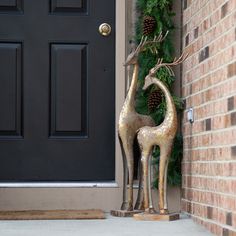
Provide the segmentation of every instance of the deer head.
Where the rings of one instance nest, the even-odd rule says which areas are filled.
[[[182,53],[182,54],[178,59],[176,58],[170,63],[163,63],[163,58],[159,58],[157,61],[156,65],[152,68],[150,69],[149,73],[146,77],[145,79],[145,83],[143,87],[144,90],[148,88],[152,83],[153,82],[153,78],[158,70],[162,67],[165,67],[170,75],[173,76],[174,76],[174,72],[171,66],[175,66],[182,63],[184,61],[185,61],[188,56],[188,53]]]
[[[147,45],[149,45],[156,44],[161,42],[165,39],[168,34],[168,32],[163,36],[161,32],[159,35],[154,37],[152,40],[148,40],[147,35],[145,38],[144,36],[142,37],[140,42],[138,46],[134,49],[131,52],[128,56],[125,63],[124,62],[124,66],[133,65],[137,63],[138,61],[139,54],[144,51],[145,51]],[[154,51],[157,53],[157,50]]]

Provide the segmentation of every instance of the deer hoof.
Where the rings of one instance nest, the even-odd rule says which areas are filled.
[[[145,208],[145,213],[151,214],[155,214],[156,212],[154,208],[147,208],[146,210]]]
[[[144,210],[144,202],[136,202],[134,209],[137,210]]]
[[[161,215],[168,215],[169,213],[170,212],[166,209],[161,209],[160,212]]]
[[[127,202],[123,202],[121,208],[121,210],[128,211],[133,211],[133,205]]]

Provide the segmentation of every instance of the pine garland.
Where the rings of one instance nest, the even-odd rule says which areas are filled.
[[[164,98],[158,107],[153,111],[149,111],[148,106],[148,99],[149,95],[153,90],[153,86],[144,92],[142,89],[145,77],[149,71],[155,64],[158,58],[163,58],[163,61],[168,62],[173,61],[174,50],[173,43],[172,33],[175,29],[173,21],[173,16],[175,15],[172,9],[173,0],[137,0],[137,8],[139,15],[136,26],[136,42],[139,43],[143,34],[143,19],[148,16],[152,17],[156,19],[156,26],[154,31],[147,36],[152,39],[154,35],[158,35],[162,32],[164,33],[170,31],[167,37],[158,47],[158,55],[156,55],[147,50],[142,53],[139,58],[140,69],[139,76],[139,87],[136,100],[136,111],[142,114],[150,114],[158,126],[164,119],[166,110],[166,106]],[[181,164],[183,152],[182,141],[182,137],[179,133],[176,137],[171,157],[170,158],[168,172],[168,182],[170,185],[177,186],[181,185]],[[172,88],[175,78],[169,75],[165,68],[161,68],[157,73],[157,77],[166,84],[172,93]],[[153,158],[156,169],[158,172],[159,154],[159,148],[155,148]],[[174,100],[176,105],[177,111],[181,111],[183,107],[183,103],[181,99],[173,95]],[[158,180],[153,184],[157,187]]]

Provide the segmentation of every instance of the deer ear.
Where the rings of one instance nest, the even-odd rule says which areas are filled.
[[[153,68],[151,68],[149,72],[149,74],[153,75],[157,72],[155,72],[155,67]]]

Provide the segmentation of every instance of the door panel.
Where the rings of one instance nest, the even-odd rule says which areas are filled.
[[[0,0],[0,12],[5,12],[3,11],[7,12],[9,11],[12,12],[21,12],[22,10],[22,0]]]
[[[22,63],[22,59],[21,55],[22,51],[22,47],[20,43],[0,43],[0,63],[1,67],[0,74],[0,105],[1,109],[0,122],[0,137],[9,136],[20,136],[21,134],[21,90],[21,86],[22,76],[21,71]]]
[[[85,0],[51,0],[51,11],[55,13],[58,12],[69,12],[86,13],[87,11],[87,1]]]
[[[87,85],[87,46],[82,44],[53,44],[51,47],[51,102],[51,135],[72,136],[77,136],[86,135],[87,127],[87,101],[86,97]]]
[[[0,181],[8,182],[35,181],[107,181],[114,180],[115,156],[115,124],[115,98],[114,61],[115,35],[114,31],[115,23],[115,0],[42,0],[6,1],[0,0],[0,110]],[[98,32],[98,26],[105,21],[112,25],[113,31],[109,37],[103,37]]]

